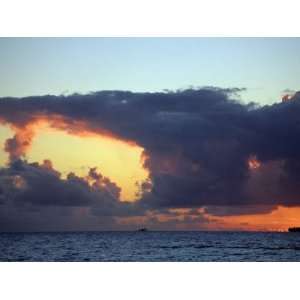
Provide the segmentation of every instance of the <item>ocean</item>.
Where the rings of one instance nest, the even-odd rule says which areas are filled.
[[[236,261],[240,262],[253,261],[300,261],[300,233],[242,232],[180,232],[151,231],[147,232],[79,232],[57,233],[0,233],[0,261],[25,261],[50,262],[54,261],[65,262],[89,261],[93,262],[116,261],[126,262],[130,261],[137,262],[149,262],[164,261],[186,262],[191,261],[197,262],[206,261],[210,262],[221,261]]]

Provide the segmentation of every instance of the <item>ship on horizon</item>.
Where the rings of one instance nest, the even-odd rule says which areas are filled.
[[[147,232],[148,230],[148,229],[144,227],[137,230],[139,232]]]
[[[290,227],[289,229],[288,227],[288,232],[300,232],[300,227]]]

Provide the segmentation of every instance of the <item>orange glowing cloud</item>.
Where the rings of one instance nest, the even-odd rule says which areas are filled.
[[[29,124],[22,128],[20,128],[13,125],[12,124],[12,129],[13,129],[15,133],[14,137],[10,138],[7,139],[5,143],[4,149],[8,154],[9,152],[9,157],[10,161],[13,161],[25,155],[32,142],[32,140],[34,136],[34,124]]]

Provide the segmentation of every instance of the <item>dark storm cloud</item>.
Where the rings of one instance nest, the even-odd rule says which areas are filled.
[[[122,91],[105,91],[84,95],[29,97],[25,98],[0,98],[0,121],[11,125],[16,131],[16,136],[6,143],[6,150],[11,153],[12,162],[24,154],[34,135],[29,125],[42,118],[52,120],[50,125],[75,134],[81,131],[107,134],[136,143],[144,148],[145,166],[150,172],[151,183],[146,183],[141,186],[142,199],[130,207],[125,207],[118,199],[119,189],[115,186],[108,184],[111,193],[100,191],[89,193],[84,180],[71,174],[62,184],[49,169],[43,176],[37,175],[41,181],[34,186],[32,177],[27,179],[33,187],[22,198],[39,206],[47,203],[64,206],[71,204],[92,207],[93,213],[108,215],[136,214],[141,211],[174,208],[212,207],[207,210],[218,215],[226,215],[226,210],[216,209],[216,207],[230,207],[227,214],[233,214],[246,208],[257,213],[274,209],[277,205],[300,206],[300,138],[300,93],[296,93],[292,98],[285,102],[261,107],[255,103],[243,104],[236,100],[239,89],[201,88],[203,89],[158,93],[137,93]],[[252,155],[261,163],[258,169],[249,169],[248,160]],[[92,205],[97,197],[106,199],[104,207]],[[36,191],[44,195],[50,188],[51,192],[43,198],[35,196]],[[97,176],[91,169],[90,176],[97,181]],[[50,197],[62,190],[61,197]],[[36,168],[27,163],[26,168]],[[12,164],[10,172],[15,169]],[[36,171],[40,172],[40,165]],[[17,151],[20,146],[22,151]]]
[[[94,194],[90,192],[90,188],[88,182],[72,173],[69,173],[66,179],[62,180],[59,173],[53,169],[50,162],[46,160],[43,164],[33,163],[29,163],[19,160],[12,163],[10,167],[0,170],[0,178],[6,178],[6,183],[2,186],[19,205],[31,204],[38,205],[49,205],[72,206],[86,206],[92,204],[93,200]],[[111,203],[115,198],[104,187],[103,189],[95,190],[95,192],[99,193],[99,198],[102,199],[110,198],[107,202]]]
[[[66,221],[74,218],[74,213],[82,211],[85,212],[84,218],[98,218],[97,224],[102,220],[108,221],[109,229],[114,222],[113,218],[123,216],[138,215],[140,211],[131,204],[119,201],[120,188],[114,183],[97,171],[96,168],[91,168],[89,173],[86,178],[79,177],[70,172],[65,179],[61,178],[61,174],[52,168],[52,164],[49,160],[45,160],[43,164],[33,163],[19,160],[14,162],[8,167],[0,169],[0,211],[1,224],[0,231],[13,230],[25,230],[33,228],[35,223],[39,224],[44,228],[56,228],[58,219],[62,220],[60,225],[66,225]],[[56,223],[48,225],[47,221],[51,223]]]
[[[186,129],[182,131],[186,136],[179,138],[175,144],[175,150],[170,147],[167,151],[150,152],[149,158],[146,164],[152,171],[153,191],[147,195],[149,205],[156,205],[164,207],[186,207],[204,205],[221,205],[232,206],[237,205],[300,205],[300,190],[297,183],[300,172],[298,167],[300,144],[299,138],[300,130],[300,96],[298,92],[290,101],[263,107],[252,105],[245,106],[227,99],[219,110],[219,99],[210,107],[204,105],[198,112],[194,111],[190,120],[193,124],[188,130],[186,121],[181,123]],[[251,155],[256,155],[261,164],[261,168],[251,171],[248,166],[247,161]],[[198,121],[194,116],[198,115]]]

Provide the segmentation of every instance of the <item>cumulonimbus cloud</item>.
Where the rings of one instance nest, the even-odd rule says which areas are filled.
[[[202,89],[157,93],[136,93],[124,91],[104,91],[83,95],[30,97],[24,98],[0,98],[0,122],[9,125],[15,132],[15,136],[7,140],[4,147],[10,156],[10,170],[16,161],[25,156],[34,136],[35,128],[39,122],[47,122],[51,126],[76,135],[108,135],[143,147],[144,167],[148,169],[150,176],[149,181],[141,185],[141,199],[134,204],[134,210],[118,210],[130,214],[148,210],[163,209],[205,207],[210,212],[223,215],[242,211],[244,207],[259,207],[251,210],[258,212],[260,206],[262,213],[279,205],[292,206],[300,206],[300,190],[299,186],[300,168],[300,93],[295,93],[288,101],[266,106],[260,106],[254,103],[243,104],[233,98],[239,90],[233,89],[203,88]],[[58,200],[52,199],[54,205],[64,205],[65,198]],[[76,190],[82,182],[69,179]],[[118,206],[120,201],[116,198],[110,200]],[[215,207],[233,207],[224,210]],[[99,207],[94,211],[102,211]],[[90,176],[97,176],[91,172]]]

